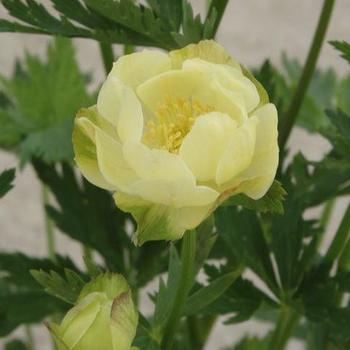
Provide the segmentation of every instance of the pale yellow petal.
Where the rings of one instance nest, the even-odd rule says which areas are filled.
[[[95,141],[95,131],[96,125],[91,122],[91,111],[81,111],[75,120],[75,124],[72,138],[76,164],[85,178],[90,182],[99,187],[109,190],[113,190],[114,186],[106,181],[100,172],[97,162],[97,157]],[[83,117],[84,114],[88,117]]]
[[[215,202],[219,195],[218,192],[206,186],[196,186],[191,180],[187,179],[169,181],[157,179],[159,180],[142,180],[134,183],[128,187],[128,193],[132,195],[137,195],[144,199],[154,203],[161,204],[178,208],[189,206],[201,206],[210,204]]]
[[[193,229],[197,227],[210,213],[212,209],[212,205],[196,207],[190,207],[176,208],[162,205],[158,205],[142,199],[136,196],[131,196],[118,192],[114,196],[117,206],[123,211],[131,213],[138,225],[134,240],[136,244],[141,245],[147,241],[162,240],[173,240],[180,239],[186,230]]]
[[[167,181],[186,179],[191,180],[194,184],[195,180],[193,175],[184,162],[178,155],[170,153],[164,150],[151,149],[140,143],[134,143],[131,142],[124,144],[123,149],[124,157],[131,167],[140,178],[146,180],[169,180]]]
[[[159,51],[145,50],[141,52],[138,52],[123,56],[114,63],[112,71],[110,72],[110,76],[119,78],[124,84],[134,89],[139,85],[152,77],[168,70],[170,70],[171,66],[169,55]]]
[[[130,184],[138,179],[137,175],[131,168],[124,158],[121,144],[114,140],[106,134],[96,128],[95,138],[96,144],[98,166],[101,173],[104,177],[108,183],[112,184],[118,190],[126,188]]]
[[[174,100],[179,99],[198,102],[201,106],[209,107],[216,111],[228,114],[239,123],[243,123],[247,117],[247,112],[244,99],[241,93],[230,91],[221,86],[216,80],[212,79],[210,75],[196,69],[186,69],[184,70],[176,70],[167,72],[157,76],[140,85],[137,90],[137,93],[143,103],[148,109],[156,113],[160,106],[170,99]]]
[[[191,70],[198,70],[203,72],[211,76],[211,78],[216,80],[226,89],[237,94],[241,94],[245,102],[248,113],[249,112],[256,108],[259,103],[260,99],[257,89],[252,81],[243,75],[240,69],[227,65],[211,63],[200,59],[191,59],[184,62],[183,67],[184,70],[188,69]]]
[[[223,46],[212,40],[203,40],[196,44],[190,44],[184,48],[172,51],[169,54],[171,59],[172,67],[176,69],[181,68],[184,61],[188,59],[195,58],[199,58],[206,61],[218,64],[224,64],[229,65],[236,68],[240,70],[241,69],[239,63],[233,58],[230,55]]]
[[[258,122],[257,127],[257,134],[254,155],[251,165],[243,172],[238,176],[243,180],[242,187],[242,191],[250,197],[254,199],[260,198],[267,192],[273,181],[277,170],[279,158],[279,156],[277,122],[277,112],[275,106],[272,104],[268,104],[257,110],[254,114],[257,118]]]
[[[189,133],[184,139],[179,153],[181,157],[192,171],[198,181],[206,181],[215,180],[218,165],[223,153],[228,145],[237,128],[237,123],[225,114],[215,112],[211,112],[198,118]]]
[[[233,135],[231,135],[230,140],[219,161],[216,174],[216,181],[218,185],[220,185],[233,179],[238,174],[244,170],[251,164],[255,146],[257,118],[253,117],[247,120],[247,122],[235,130]]]
[[[116,77],[109,76],[102,86],[98,96],[97,105],[98,112],[117,128],[118,135],[121,141],[125,142],[129,140],[137,141],[141,138],[143,130],[143,119],[142,108],[140,102],[132,89],[128,87]]]

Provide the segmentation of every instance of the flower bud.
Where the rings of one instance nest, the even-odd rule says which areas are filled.
[[[59,350],[128,350],[135,349],[130,346],[135,336],[138,319],[138,313],[134,306],[129,286],[123,276],[116,274],[108,273],[101,275],[86,285],[81,292],[76,304],[66,315],[60,325],[50,323],[49,328],[54,338]]]

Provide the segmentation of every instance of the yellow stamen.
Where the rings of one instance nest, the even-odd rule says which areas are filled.
[[[164,149],[172,153],[177,154],[185,136],[189,133],[196,119],[201,115],[214,111],[214,108],[208,105],[204,105],[195,100],[187,100],[178,98],[174,99],[169,97],[161,104],[160,104],[155,113],[155,118],[146,123],[145,132],[143,137],[143,141],[150,146],[156,148]]]

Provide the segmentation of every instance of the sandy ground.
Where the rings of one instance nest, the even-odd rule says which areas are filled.
[[[285,51],[290,55],[304,60],[322,2],[321,0],[263,0],[231,0],[217,39],[228,48],[230,52],[247,65],[252,66],[259,64],[268,56],[278,65],[281,51]],[[46,245],[44,233],[40,186],[31,169],[27,168],[17,176],[15,189],[0,202],[0,249],[8,251],[18,250],[33,255],[46,256]],[[12,71],[14,59],[23,56],[25,50],[43,55],[48,39],[44,37],[16,34],[0,34],[0,73],[7,75]],[[239,339],[247,332],[254,334],[264,334],[268,328],[264,325],[250,321],[234,327],[224,326],[219,321],[212,334],[206,350],[216,350],[233,343]],[[84,71],[92,72],[97,85],[103,77],[103,70],[96,43],[88,40],[76,40],[77,56]],[[350,0],[337,0],[327,39],[350,40],[350,28],[349,24]],[[298,130],[293,133],[290,143],[294,151],[301,150],[308,156],[317,159],[326,151],[328,145],[318,137],[310,137],[305,132]],[[323,67],[334,66],[339,73],[345,72],[348,68],[329,45],[324,45],[319,63]],[[81,252],[78,244],[67,240],[63,235],[57,235],[58,251],[71,256],[81,264]],[[49,349],[50,342],[46,331],[41,326],[34,329],[34,335],[38,350]],[[11,155],[0,151],[0,170],[17,165],[16,159]],[[336,213],[332,220],[328,240],[329,241],[344,210],[344,201],[338,203]],[[287,350],[298,350],[304,348],[296,341],[291,341]],[[145,297],[141,309],[150,310],[151,305]],[[203,1],[194,1],[196,9],[201,11]],[[0,4],[0,15],[4,16],[4,11]],[[16,334],[23,335],[20,328]],[[4,341],[0,340],[0,350]]]

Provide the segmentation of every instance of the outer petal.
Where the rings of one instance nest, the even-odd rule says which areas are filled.
[[[198,181],[206,182],[205,181],[215,180],[218,165],[223,153],[235,132],[237,128],[237,123],[228,116],[228,115],[216,112],[212,112],[198,118],[189,133],[184,139],[180,149],[180,155],[192,171]]]
[[[130,291],[121,294],[116,298],[114,299],[111,312],[111,325],[110,330],[112,337],[113,346],[113,350],[129,350],[136,334],[137,325],[138,321],[138,313],[134,306],[132,298]]]
[[[137,90],[138,95],[145,106],[151,111],[156,112],[160,105],[170,98],[177,99],[194,100],[199,102],[204,106],[209,106],[215,110],[229,115],[239,123],[243,123],[247,116],[247,112],[244,100],[242,94],[229,91],[223,87],[209,75],[196,69],[187,69],[185,70],[177,70],[166,72],[155,77],[140,85]]]
[[[126,85],[134,89],[139,85],[152,77],[168,70],[170,70],[171,66],[170,59],[168,55],[159,51],[144,50],[143,52],[138,52],[123,56],[114,63],[112,71],[110,73],[110,77],[116,77],[122,81]]]
[[[141,139],[143,128],[143,117],[141,105],[133,90],[125,85],[122,81],[110,75],[109,76],[102,86],[98,96],[97,105],[98,112],[111,123],[116,126],[119,137],[122,142],[129,140],[137,141]]]
[[[141,179],[146,180],[168,180],[168,181],[185,179],[195,181],[193,175],[180,157],[163,150],[151,149],[140,143],[129,142],[124,145],[123,148],[124,157],[132,168]]]
[[[224,183],[229,181],[244,170],[251,164],[255,146],[257,117],[250,117],[244,125],[236,129],[234,133],[231,137],[227,147],[223,153],[218,165],[216,176],[216,181],[218,185],[222,185]]]
[[[256,87],[253,82],[249,79],[238,69],[229,65],[215,64],[199,59],[191,59],[183,62],[183,69],[187,69],[194,70],[196,69],[212,76],[212,78],[217,80],[223,87],[229,91],[242,94],[249,113],[251,111],[259,105],[260,97]]]
[[[128,193],[132,195],[136,195],[144,199],[154,203],[170,206],[177,208],[193,206],[201,206],[210,204],[215,202],[219,195],[218,192],[206,186],[196,186],[190,179],[183,179],[181,180],[175,180],[171,181],[161,180],[144,180],[133,183],[128,189]]]
[[[115,350],[113,347],[111,334],[110,327],[110,313],[112,301],[107,301],[102,304],[94,322],[77,344],[75,345],[73,349],[76,350],[97,349],[102,348],[105,350]],[[122,350],[129,350],[126,347]]]
[[[99,127],[107,133],[111,135],[115,133],[113,126],[110,123],[99,116],[95,107],[92,107],[88,109],[82,109],[78,114],[75,120],[75,124],[72,138],[75,156],[75,160],[80,170],[86,179],[97,186],[109,190],[113,190],[114,186],[107,182],[100,172],[97,162],[97,156],[95,142],[95,131],[96,127]]]
[[[267,104],[254,113],[258,120],[257,129],[257,134],[254,154],[252,162],[248,169],[247,169],[239,175],[240,179],[247,181],[242,184],[242,191],[252,198],[255,199],[261,198],[268,190],[272,183],[276,173],[278,165],[278,158],[279,150],[278,146],[277,117],[277,110],[273,104]]]
[[[113,185],[118,190],[124,189],[134,181],[138,180],[138,176],[136,174],[124,158],[122,149],[122,145],[98,129],[96,129],[95,136],[97,155],[98,166],[101,173],[107,182]]]
[[[134,239],[136,244],[141,245],[147,241],[162,240],[173,240],[180,239],[186,230],[196,228],[209,214],[212,206],[210,206],[175,208],[161,205],[156,205],[135,196],[130,196],[122,193],[118,193],[114,195],[117,206],[122,210],[131,213],[139,225]]]
[[[99,293],[95,293],[88,296],[84,299],[76,306],[70,310],[64,318],[60,327],[59,328],[60,337],[64,344],[66,344],[70,349],[74,347],[86,334],[86,333],[93,324],[97,317],[100,310],[100,304],[106,299],[103,294]]]
[[[172,51],[169,54],[171,59],[172,67],[177,69],[182,67],[183,62],[188,59],[195,58],[199,58],[206,61],[219,64],[224,64],[232,66],[240,70],[241,69],[239,63],[233,58],[230,55],[221,45],[212,40],[203,40],[196,44],[191,44],[181,49]]]

